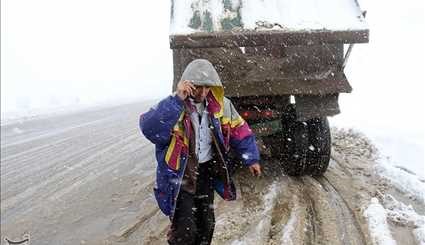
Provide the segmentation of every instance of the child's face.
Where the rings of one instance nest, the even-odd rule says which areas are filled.
[[[193,91],[192,92],[192,97],[196,103],[199,103],[205,101],[206,97],[208,94],[210,90],[210,87],[206,86],[195,86],[196,89]]]

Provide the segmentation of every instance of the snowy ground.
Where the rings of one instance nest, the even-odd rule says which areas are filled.
[[[164,244],[169,223],[168,219],[160,212],[151,192],[155,182],[155,162],[152,144],[142,137],[138,128],[139,113],[146,110],[149,105],[136,103],[14,122],[1,127],[1,218],[2,239],[20,240],[26,234],[31,235],[31,244]],[[323,177],[287,177],[279,166],[284,163],[271,159],[263,159],[264,175],[260,178],[253,178],[245,167],[234,174],[239,198],[233,202],[225,202],[216,196],[215,202],[217,222],[213,244],[336,244],[372,244],[381,245],[380,241],[395,241],[399,244],[413,245],[423,243],[423,229],[425,181],[408,170],[378,163],[377,149],[361,133],[333,128],[332,158],[328,169]]]

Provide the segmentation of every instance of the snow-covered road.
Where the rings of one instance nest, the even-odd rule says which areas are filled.
[[[1,219],[2,237],[18,238],[25,233],[29,233],[31,237],[31,244],[78,244],[82,241],[108,236],[112,232],[118,230],[130,221],[142,207],[143,203],[151,198],[151,184],[153,180],[154,164],[151,145],[141,137],[138,128],[138,115],[147,107],[140,104],[132,104],[123,106],[44,118],[27,121],[16,122],[2,126],[1,131]]]
[[[12,240],[21,240],[24,234],[30,234],[31,244],[165,244],[168,220],[158,209],[152,195],[152,188],[154,184],[155,163],[152,145],[141,136],[138,127],[138,115],[147,109],[147,105],[139,103],[56,116],[14,122],[1,126],[1,242],[6,237]],[[419,194],[412,195],[389,180],[376,164],[374,148],[362,136],[352,132],[333,129],[333,156],[329,168],[324,177],[288,177],[282,173],[279,162],[269,159],[263,160],[264,174],[261,178],[253,178],[246,169],[240,169],[235,176],[239,196],[235,202],[225,202],[216,197],[216,228],[212,244],[386,244],[379,241],[394,241],[400,244],[419,244],[422,234],[425,205]],[[421,191],[425,185],[423,179],[418,178],[416,188]],[[401,169],[392,171],[401,171],[399,176],[410,174]],[[373,210],[381,210],[376,215]]]

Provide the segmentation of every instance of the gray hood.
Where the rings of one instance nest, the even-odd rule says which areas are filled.
[[[213,66],[208,60],[202,59],[197,59],[189,63],[185,69],[182,75],[181,80],[187,80],[192,81],[194,85],[202,86],[219,87],[223,87],[219,76],[217,72]]]

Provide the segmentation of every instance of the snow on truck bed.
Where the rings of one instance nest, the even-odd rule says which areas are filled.
[[[356,0],[183,0],[173,0],[172,5],[170,34],[173,35],[209,32],[266,30],[299,31],[303,30],[316,31],[324,30],[337,31],[360,30],[368,29],[367,25],[363,17],[359,6]]]

